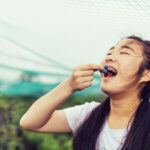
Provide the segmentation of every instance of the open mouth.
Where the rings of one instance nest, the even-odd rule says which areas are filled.
[[[109,67],[107,71],[107,72],[104,77],[115,77],[117,74],[117,70],[115,68],[111,68]]]

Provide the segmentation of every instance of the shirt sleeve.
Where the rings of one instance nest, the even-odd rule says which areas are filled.
[[[99,102],[93,101],[91,102],[87,102],[83,104],[74,106],[73,107],[65,108],[64,110],[66,117],[68,123],[72,131],[73,135],[77,134],[76,133],[77,128],[81,125],[86,118],[89,117],[90,114],[94,108],[100,104]]]

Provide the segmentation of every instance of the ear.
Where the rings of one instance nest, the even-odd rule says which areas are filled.
[[[142,83],[142,82],[145,83],[149,81],[150,81],[150,70],[144,70],[143,74],[139,82]]]

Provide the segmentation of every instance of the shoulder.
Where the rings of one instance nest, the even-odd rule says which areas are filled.
[[[85,113],[86,112],[87,113],[92,110],[96,107],[101,104],[100,102],[92,101],[90,102],[86,102],[82,104],[73,106],[74,107],[65,108],[64,111],[71,111],[69,112],[73,111],[71,112],[76,111],[78,113],[80,110],[80,113]]]
[[[80,126],[87,117],[89,117],[89,116],[93,109],[97,107],[97,106],[101,104],[100,102],[92,101],[90,102],[86,102],[80,105],[76,105],[72,107],[66,108],[64,110],[66,117],[67,120],[70,126],[73,131],[73,133],[74,133],[76,129]]]
[[[90,112],[96,107],[101,104],[101,103],[94,101],[90,101],[92,102],[86,102],[82,104],[73,106],[74,107],[65,108],[64,111],[67,116],[73,116],[71,117],[75,118],[79,117],[80,114],[80,117],[84,118],[88,115],[89,115]]]

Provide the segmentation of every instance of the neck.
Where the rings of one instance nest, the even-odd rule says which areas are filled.
[[[112,117],[120,118],[129,119],[131,117],[138,107],[140,103],[140,98],[136,95],[133,94],[134,92],[131,94],[130,92],[130,96],[126,96],[129,94],[125,93],[127,94],[121,94],[121,96],[117,97],[119,96],[110,97],[110,111],[109,116],[114,116]]]

